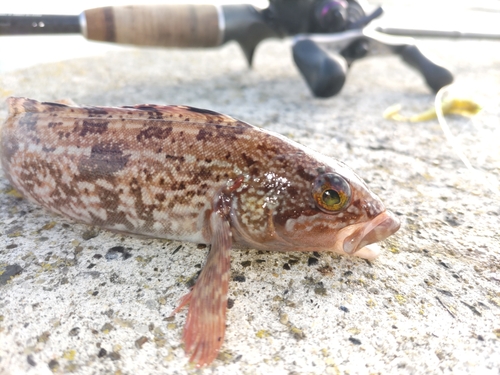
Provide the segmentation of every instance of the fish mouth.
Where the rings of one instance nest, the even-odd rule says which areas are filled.
[[[368,222],[363,223],[350,227],[344,229],[345,233],[343,233],[343,241],[339,241],[342,247],[341,250],[345,253],[352,255],[357,255],[366,258],[374,258],[379,254],[373,249],[366,250],[365,246],[378,242],[385,239],[396,232],[400,227],[400,220],[390,211],[384,211]]]

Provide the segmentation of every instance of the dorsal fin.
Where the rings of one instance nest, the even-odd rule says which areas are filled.
[[[180,122],[201,123],[205,123],[229,126],[253,126],[246,123],[233,118],[233,117],[209,110],[180,105],[164,105],[143,104],[131,106],[113,107],[78,106],[63,104],[60,102],[40,102],[32,99],[19,97],[11,97],[7,99],[9,107],[10,117],[24,113],[49,113],[56,114],[61,117],[82,118],[126,119],[135,120],[159,120]]]

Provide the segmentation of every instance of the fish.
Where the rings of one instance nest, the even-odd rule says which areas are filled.
[[[66,102],[43,102],[21,97],[8,97],[9,115],[1,129],[0,156],[4,172],[11,185],[28,200],[66,218],[113,231],[211,245],[206,262],[194,286],[180,301],[175,313],[187,306],[188,310],[183,333],[185,350],[191,361],[199,366],[209,365],[216,358],[224,340],[230,268],[231,248],[283,251],[331,252],[373,260],[381,252],[376,243],[395,233],[400,227],[399,220],[349,167],[342,162],[314,151],[281,135],[210,110],[180,105],[158,105],[146,104],[118,107],[79,106]]]

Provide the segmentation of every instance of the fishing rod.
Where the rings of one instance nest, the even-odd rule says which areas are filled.
[[[216,47],[234,39],[241,47],[250,67],[256,47],[262,41],[269,38],[283,38],[291,36],[294,62],[313,94],[318,97],[329,97],[338,94],[344,85],[349,67],[357,60],[369,56],[381,56],[387,54],[398,54],[403,61],[420,72],[428,86],[435,92],[453,81],[453,75],[449,70],[433,61],[419,50],[413,39],[390,35],[382,29],[377,30],[369,24],[384,12],[380,7],[370,11],[361,0],[270,0],[269,7],[262,9],[249,5],[139,5],[104,7],[86,10],[78,15],[26,15],[0,14],[0,36],[15,35],[80,34],[89,40],[140,46],[199,48]]]

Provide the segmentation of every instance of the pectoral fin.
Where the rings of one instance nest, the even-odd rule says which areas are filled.
[[[210,221],[212,236],[211,249],[204,267],[194,287],[187,295],[182,298],[180,305],[174,312],[189,304],[189,309],[183,335],[186,353],[191,355],[190,360],[200,366],[211,363],[217,356],[224,339],[228,289],[230,265],[230,251],[232,243],[230,225],[221,213],[216,211],[211,214]]]

